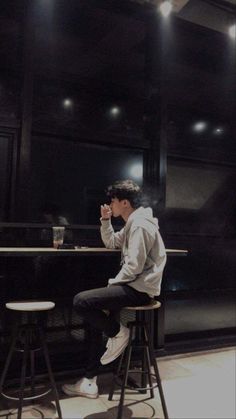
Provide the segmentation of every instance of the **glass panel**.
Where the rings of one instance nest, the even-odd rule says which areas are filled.
[[[186,164],[170,163],[168,166],[166,196],[166,207],[170,208],[202,210],[208,206],[210,202],[226,185],[232,175],[232,169],[221,167],[223,168],[215,167],[208,167]]]
[[[35,12],[37,21],[36,35],[35,78],[33,108],[33,129],[49,129],[65,135],[78,135],[83,139],[100,138],[104,141],[108,142],[112,136],[143,138],[143,119],[144,99],[146,95],[145,76],[145,24],[134,16],[126,14],[109,7],[100,7],[85,1],[40,2]]]
[[[9,142],[9,138],[2,136],[0,136],[0,220],[4,222],[6,214],[6,209],[9,204],[8,200],[9,194]]]
[[[65,217],[68,222],[74,224],[97,224],[100,216],[100,205],[106,201],[106,197],[104,192],[106,187],[117,179],[122,179],[131,178],[141,185],[143,178],[142,174],[143,166],[143,152],[138,150],[126,149],[108,148],[100,146],[83,146],[75,142],[56,139],[35,138],[33,139],[32,150],[31,207],[31,212],[34,216],[35,220],[47,222],[51,220],[45,215],[45,211],[54,211],[57,216],[59,215]]]
[[[20,24],[22,17],[23,9],[22,5],[16,3],[11,1],[1,3],[0,14],[0,93],[0,120],[6,119],[9,121],[13,120],[17,118],[20,95],[20,79],[22,76],[21,70],[22,58],[20,54],[21,45],[20,40],[22,35],[21,33]]]
[[[233,235],[236,231],[236,221],[235,217],[236,211],[236,198],[234,194],[236,178],[236,168],[211,164],[206,164],[202,162],[195,162],[173,159],[168,159],[166,193],[166,210],[162,220],[168,233],[186,232],[188,234],[214,234],[218,235],[226,234]]]

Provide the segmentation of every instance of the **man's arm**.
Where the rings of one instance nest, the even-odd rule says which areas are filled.
[[[154,239],[141,227],[136,227],[131,233],[129,238],[128,253],[125,259],[125,262],[122,267],[120,271],[116,276],[116,277],[109,280],[109,285],[122,283],[134,281],[138,274],[142,273],[146,260],[148,254],[153,244]]]
[[[104,244],[107,248],[121,248],[123,243],[124,237],[124,229],[122,229],[118,232],[115,233],[113,227],[111,223],[111,218],[112,212],[109,206],[105,204],[101,206],[101,219],[100,217],[101,225],[101,237]]]

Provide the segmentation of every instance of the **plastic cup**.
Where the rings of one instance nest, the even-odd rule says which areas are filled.
[[[57,249],[59,246],[63,244],[64,238],[65,227],[59,226],[54,226],[53,228],[52,226],[53,232],[53,247]]]

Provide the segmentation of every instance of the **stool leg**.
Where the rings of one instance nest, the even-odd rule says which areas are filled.
[[[147,365],[148,380],[150,388],[150,397],[152,398],[156,397],[154,395],[153,385],[151,373],[151,364],[149,352],[148,347],[148,343],[146,340],[147,346],[145,346],[146,355]]]
[[[154,353],[151,339],[150,338],[149,331],[147,326],[145,326],[145,332],[146,338],[149,343],[149,348],[148,346],[149,351],[151,364],[153,365],[157,382],[160,396],[162,407],[165,419],[169,419],[168,413],[166,405],[163,391],[162,386],[161,380]]]
[[[18,325],[15,325],[12,336],[11,344],[10,347],[3,371],[0,380],[0,391],[1,393],[3,389],[3,385],[9,368],[13,353],[15,349],[16,342],[18,335]]]
[[[142,371],[141,378],[141,386],[142,388],[146,388],[147,386],[147,378],[146,374],[147,368],[147,362],[145,350],[147,348],[143,348],[141,367]],[[141,327],[141,331],[142,339],[143,342],[146,346],[146,341],[145,339],[143,327]],[[146,394],[147,392],[147,390],[140,390],[139,392],[142,394]]]
[[[21,375],[20,384],[19,401],[17,417],[17,419],[21,419],[23,403],[24,392],[26,373],[27,361],[29,349],[29,338],[28,333],[29,332],[25,331],[24,342],[23,359],[22,364]]]
[[[132,348],[132,339],[133,331],[133,327],[131,324],[130,329],[130,333],[129,340],[127,348],[126,359],[125,357],[124,373],[123,382],[122,382],[120,399],[118,408],[118,412],[117,419],[122,419],[123,406],[124,402],[125,392],[127,384],[128,375],[130,363]]]
[[[61,406],[60,408],[59,398],[55,382],[51,366],[48,350],[44,334],[43,330],[40,327],[40,336],[43,352],[45,359],[49,376],[49,377],[54,394],[55,400],[58,416],[59,419],[62,419]]]
[[[34,350],[30,350],[30,367],[31,383],[31,395],[34,396],[35,396],[35,357]]]
[[[117,378],[120,374],[121,369],[124,357],[125,351],[124,351],[121,356],[118,367],[116,373],[113,374],[113,379],[109,394],[108,400],[110,401],[112,400],[115,388],[115,379],[117,375]]]

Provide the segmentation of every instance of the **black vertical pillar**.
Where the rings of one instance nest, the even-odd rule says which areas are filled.
[[[154,212],[158,216],[165,207],[166,195],[167,154],[167,136],[168,114],[168,98],[169,86],[168,65],[170,57],[171,33],[171,17],[166,20],[154,10],[148,17],[147,22],[146,55],[147,102],[145,135],[150,144],[149,153],[144,170],[144,184],[149,191],[151,202]],[[161,309],[156,311],[154,318],[154,334],[153,339],[155,348],[163,349],[165,340],[165,297],[162,292],[161,300],[162,304]]]
[[[145,134],[146,138],[149,142],[150,146],[149,151],[144,169],[144,185],[149,191],[152,206],[155,212],[163,209],[165,205],[166,183],[167,151],[167,108],[168,72],[167,63],[168,53],[168,38],[166,38],[167,33],[163,24],[162,17],[154,10],[147,18],[146,55],[146,69],[147,91]]]
[[[33,66],[34,44],[34,24],[33,1],[28,0],[23,3],[25,8],[25,15],[23,29],[23,60],[22,89],[21,112],[21,122],[17,169],[16,190],[15,220],[19,221],[24,221],[28,219],[28,211],[30,187],[30,165],[31,143],[32,111],[33,89]]]

